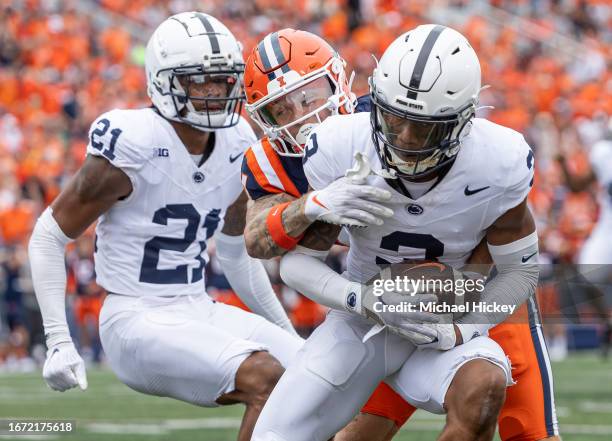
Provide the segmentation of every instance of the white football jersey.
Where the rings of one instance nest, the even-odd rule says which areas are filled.
[[[601,140],[592,147],[590,154],[590,161],[594,172],[601,188],[599,199],[600,207],[599,225],[606,225],[612,235],[612,141],[608,140]]]
[[[226,210],[237,198],[242,190],[240,175],[242,155],[247,147],[257,140],[248,123],[242,118],[237,126],[215,132],[215,146],[209,158],[198,168],[171,125],[152,108],[135,110],[113,110],[102,115],[92,124],[86,153],[103,157],[126,173],[132,183],[133,191],[125,200],[119,201],[99,219],[96,229],[95,266],[98,284],[110,292],[135,296],[152,296],[195,295],[205,293],[204,268],[207,261],[206,242],[216,231],[221,229]]]
[[[368,184],[390,190],[394,196],[389,204],[396,214],[379,227],[355,228],[350,229],[350,248],[347,265],[349,278],[354,281],[365,282],[380,271],[378,265],[418,259],[437,259],[450,265],[461,266],[484,236],[487,228],[504,213],[524,200],[533,184],[534,154],[519,132],[476,117],[468,135],[463,139],[461,148],[453,165],[445,176],[429,191],[417,199],[411,199],[393,188],[381,177],[372,175],[368,179]],[[315,189],[321,189],[353,167],[355,153],[359,151],[368,157],[373,170],[383,169],[373,143],[369,112],[328,117],[311,135],[304,159],[304,169],[310,185]]]

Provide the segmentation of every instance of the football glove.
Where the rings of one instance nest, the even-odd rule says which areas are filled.
[[[43,369],[43,377],[50,388],[54,390],[63,392],[74,387],[78,386],[83,390],[87,389],[88,385],[84,361],[79,355],[72,341],[68,342],[65,341],[49,347]]]
[[[386,290],[382,295],[375,295],[373,286],[362,285],[357,283],[352,283],[347,294],[346,305],[349,310],[371,319],[382,325],[389,327],[392,331],[400,335],[402,334],[402,328],[405,324],[424,323],[439,323],[439,317],[434,313],[422,311],[420,305],[436,301],[436,296],[432,294],[419,294],[413,296]],[[398,305],[402,305],[402,311],[397,311]],[[389,311],[389,306],[393,307],[394,311]]]
[[[451,323],[407,323],[401,326],[402,336],[409,340],[421,349],[430,348],[428,349],[449,350],[456,346],[456,340],[455,325]]]
[[[393,210],[380,204],[391,199],[391,193],[387,190],[367,185],[355,184],[350,178],[342,177],[333,182],[323,189],[309,194],[305,204],[305,216],[312,221],[322,221],[339,225],[354,226],[383,225],[383,218],[393,217]]]

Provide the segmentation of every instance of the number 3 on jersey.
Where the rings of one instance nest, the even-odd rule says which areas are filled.
[[[200,250],[195,259],[200,263],[199,267],[192,269],[191,280],[189,280],[188,265],[184,264],[172,269],[165,269],[161,270],[157,268],[160,251],[165,250],[185,252],[196,239],[201,216],[192,204],[170,204],[155,211],[152,222],[161,225],[167,225],[169,219],[183,219],[188,221],[183,238],[156,236],[145,243],[144,254],[139,278],[140,282],[159,284],[181,284],[194,283],[202,279],[202,275],[206,262],[201,255],[206,250],[206,242],[214,233],[220,221],[220,209],[213,209],[206,216],[202,226],[206,231],[205,240],[199,242]]]
[[[400,231],[396,231],[385,236],[381,239],[380,248],[384,250],[392,251],[398,253],[401,246],[419,249],[425,250],[425,260],[436,260],[444,254],[444,244],[439,240],[430,234],[425,234],[411,233]],[[376,265],[386,265],[391,263],[380,256],[376,256]]]

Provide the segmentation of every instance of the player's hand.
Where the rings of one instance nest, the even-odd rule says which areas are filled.
[[[401,333],[401,328],[404,324],[427,323],[439,323],[440,317],[434,313],[423,311],[421,305],[436,301],[437,297],[432,294],[420,294],[412,296],[391,291],[386,291],[381,295],[376,295],[373,286],[361,285],[354,282],[348,292],[346,303],[348,309],[363,316],[374,320],[380,324],[385,325],[393,330],[397,328],[397,333]],[[402,311],[389,311],[389,309],[396,309],[400,304],[403,308]]]
[[[63,342],[49,348],[43,370],[43,377],[50,388],[54,390],[62,392],[75,387],[79,386],[82,390],[86,389],[88,385],[84,360],[81,358],[72,342]]]
[[[357,184],[347,177],[341,177],[322,190],[311,192],[308,196],[305,206],[305,216],[312,221],[322,221],[339,225],[359,226],[382,225],[383,219],[393,216],[393,210],[381,204],[391,199],[391,193],[387,190],[367,185]]]
[[[420,324],[416,323],[407,323],[402,328],[402,335],[421,349],[430,348],[428,349],[449,350],[456,346],[458,342],[457,339],[458,330],[456,330],[456,325],[444,323],[424,323]]]

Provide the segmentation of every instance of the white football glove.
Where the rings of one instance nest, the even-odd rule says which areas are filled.
[[[354,166],[346,172],[345,177],[337,179],[322,190],[310,193],[305,205],[305,216],[312,221],[318,220],[338,225],[353,226],[382,225],[384,217],[393,217],[393,210],[376,202],[386,202],[391,199],[392,195],[388,190],[366,185],[368,175],[378,175],[384,178],[390,177],[385,172],[373,171],[367,157],[360,152],[356,152]]]
[[[391,199],[391,193],[387,190],[367,185],[354,184],[350,178],[342,177],[331,183],[324,189],[310,193],[305,204],[305,216],[312,221],[322,221],[334,224],[354,226],[383,225],[383,218],[393,217],[393,210],[378,203],[387,201]]]
[[[54,390],[63,392],[74,387],[78,386],[83,390],[87,389],[88,384],[86,374],[85,363],[76,350],[75,345],[71,342],[64,342],[49,347],[43,369],[43,377],[50,388]]]
[[[407,323],[402,328],[403,333],[402,335],[416,345],[419,349],[426,349],[424,348],[443,350],[443,351],[451,349],[456,346],[456,336],[454,324],[442,323]]]
[[[375,295],[373,287],[356,283],[352,283],[347,294],[346,304],[348,309],[387,327],[394,332],[400,335],[402,334],[402,327],[407,324],[422,323],[439,323],[439,316],[434,313],[422,311],[420,305],[436,301],[437,297],[432,294],[420,294],[412,296],[404,293],[390,292],[385,291],[381,296]],[[380,311],[384,305],[403,305],[405,310],[401,312]]]

